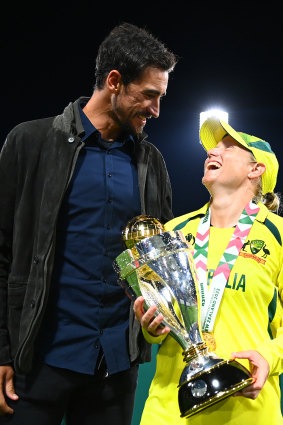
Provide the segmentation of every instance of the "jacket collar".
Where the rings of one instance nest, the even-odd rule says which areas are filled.
[[[87,97],[79,97],[74,103],[69,105],[69,106],[72,105],[73,109],[74,125],[75,131],[77,136],[82,137],[85,135],[85,131],[82,122],[79,108],[81,103],[86,104],[89,100],[91,98]]]
[[[67,107],[64,112],[64,114],[69,115],[69,108],[72,108],[73,110],[74,123],[75,135],[80,136],[78,137],[83,137],[85,133],[84,128],[82,123],[79,109],[79,105],[82,103],[86,104],[89,100],[91,98],[87,97],[83,97],[85,96],[78,98],[74,103],[70,103]],[[147,134],[144,132],[140,133],[142,134],[135,136],[137,137],[133,137],[134,141],[139,143],[143,141],[143,140],[147,138]]]

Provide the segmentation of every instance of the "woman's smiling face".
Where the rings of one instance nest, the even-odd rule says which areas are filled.
[[[204,169],[204,174],[202,182],[208,189],[213,189],[214,186],[226,188],[230,190],[236,189],[242,186],[244,187],[248,179],[248,174],[252,171],[254,161],[252,161],[251,152],[243,147],[230,136],[228,134],[219,142],[215,148],[208,151],[207,154],[208,156],[205,162]]]

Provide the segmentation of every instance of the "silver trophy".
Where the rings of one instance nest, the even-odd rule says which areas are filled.
[[[212,336],[212,346],[204,337],[199,327],[200,313],[197,288],[197,278],[193,258],[193,250],[181,231],[172,231],[166,232],[158,220],[149,216],[139,216],[130,221],[123,233],[124,242],[128,248],[117,257],[114,263],[114,268],[119,276],[119,283],[133,299],[143,295],[147,308],[154,305],[158,308],[156,314],[162,313],[164,319],[162,323],[170,328],[170,335],[179,343],[183,350],[185,366],[180,377],[178,395],[181,417],[188,417],[246,387],[253,381],[248,370],[236,361],[231,359],[227,360],[219,358],[210,350],[214,348]]]

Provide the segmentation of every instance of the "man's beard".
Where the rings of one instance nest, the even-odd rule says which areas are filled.
[[[126,135],[130,135],[134,137],[135,138],[139,136],[142,132],[143,131],[143,127],[138,128],[138,129],[133,126],[129,121],[130,120],[126,120],[123,122],[124,121],[120,121],[121,133]]]
[[[123,136],[127,136],[131,135],[135,138],[137,138],[142,134],[144,126],[140,126],[139,128],[134,127],[128,117],[123,119],[119,118],[119,106],[118,108],[116,103],[113,108],[112,111],[112,117],[114,120],[119,126],[121,131],[120,130],[120,135]]]
[[[142,134],[144,126],[140,126],[139,128],[134,127],[130,121],[129,119],[121,120],[115,113],[115,121],[119,124],[120,128],[120,134],[123,136],[132,136],[135,138],[137,138]]]

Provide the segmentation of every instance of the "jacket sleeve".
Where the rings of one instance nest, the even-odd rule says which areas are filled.
[[[138,171],[141,202],[141,213],[154,216],[164,223],[173,218],[172,208],[172,197],[170,180],[163,157],[156,147],[147,141],[141,143],[136,145],[136,158]],[[130,312],[129,341],[129,348],[131,361],[142,363],[150,361],[151,355],[151,342],[146,341],[141,329],[140,323],[135,320],[133,310],[131,307]]]
[[[163,224],[172,219],[173,218],[172,207],[172,193],[170,180],[164,159],[160,151],[155,146],[148,142],[144,142],[141,147],[141,153],[138,157],[138,165],[141,196],[142,213],[145,214],[151,215],[159,219]]]
[[[14,209],[16,192],[17,172],[17,164],[15,152],[12,141],[9,141],[9,135],[0,153],[0,364],[6,364],[11,362],[10,351],[10,346],[7,322],[8,320],[8,311],[7,307],[8,299],[8,278],[12,261],[12,241],[14,214]]]
[[[169,176],[164,159],[162,156],[163,170],[164,175],[163,179],[165,183],[163,189],[164,190],[163,197],[163,201],[161,211],[161,219],[162,223],[166,223],[167,222],[173,218],[172,205],[172,191],[171,184]]]

